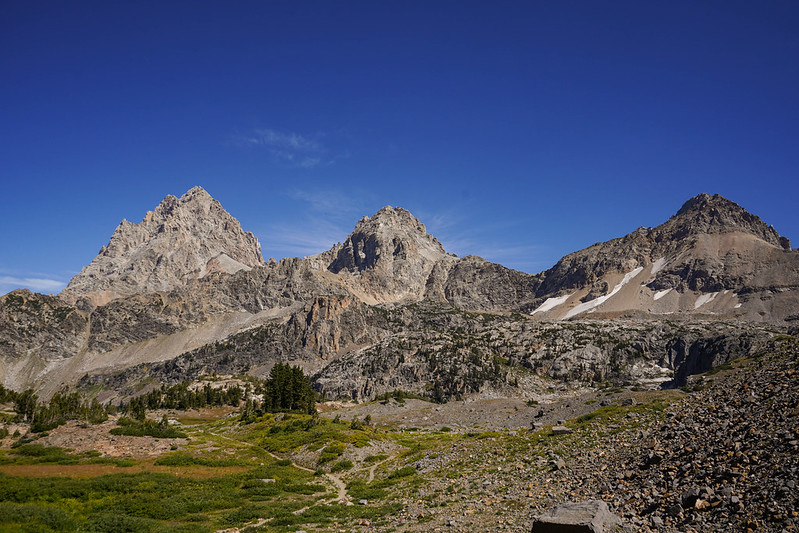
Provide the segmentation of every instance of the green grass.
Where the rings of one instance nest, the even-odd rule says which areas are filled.
[[[157,459],[154,464],[166,466],[196,466],[219,467],[243,466],[249,464],[249,462],[238,458],[226,458],[220,459],[196,456],[185,452],[173,452],[165,455]]]
[[[271,452],[287,452],[295,450],[306,445],[310,451],[317,451],[331,443],[338,445],[345,444],[361,447],[367,445],[374,437],[374,431],[368,428],[353,430],[345,423],[334,422],[323,418],[313,417],[309,415],[294,415],[278,421],[271,415],[265,415],[262,420],[246,427],[245,440],[256,444]]]
[[[354,465],[353,462],[347,459],[338,462],[331,466],[330,472],[334,473],[339,472],[351,469]]]
[[[81,456],[72,454],[63,448],[51,446],[45,446],[41,444],[28,443],[14,447],[10,450],[6,451],[0,451],[0,465],[5,464],[17,464],[21,465],[40,464],[60,464],[64,465],[73,464],[78,464],[82,458]]]
[[[291,518],[293,511],[311,505],[328,492],[328,488],[319,483],[313,474],[299,469],[283,461],[273,461],[242,473],[199,479],[152,472],[107,475],[85,479],[76,479],[64,477],[33,478],[0,474],[0,531],[214,531],[223,527],[242,527],[259,513],[270,512],[266,516],[284,517],[286,523],[305,523],[299,518]],[[183,454],[170,454],[171,459],[160,462],[174,466],[209,465],[209,462]],[[23,452],[36,457],[40,457],[54,452],[28,448]]]

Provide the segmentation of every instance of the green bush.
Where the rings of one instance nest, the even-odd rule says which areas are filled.
[[[12,448],[9,453],[20,457],[20,462],[24,464],[41,463],[74,464],[78,463],[78,456],[72,455],[62,448],[53,446],[45,446],[41,444],[37,444],[25,443]]]
[[[376,484],[368,484],[363,481],[356,480],[347,485],[348,494],[355,500],[365,499],[370,500],[379,500],[387,496],[387,491]]]
[[[396,479],[405,477],[413,475],[416,473],[416,469],[412,466],[406,466],[395,471],[391,473],[388,477],[388,479]]]
[[[185,452],[177,452],[168,454],[157,459],[154,464],[166,466],[199,466],[218,467],[241,466],[248,464],[244,460],[232,458],[219,459],[200,457],[194,456]]]
[[[352,461],[345,459],[340,461],[332,466],[330,470],[333,474],[334,473],[350,469],[354,466]]]
[[[44,530],[49,531],[69,531],[77,528],[74,522],[64,510],[48,506],[29,504],[0,503],[0,525],[5,526],[0,529],[11,531],[15,530],[22,531]]]
[[[164,420],[157,422],[148,419],[142,420],[137,420],[125,417],[121,417],[118,421],[119,426],[110,430],[110,433],[114,435],[139,436],[151,436],[157,438],[186,438],[187,434],[171,426]]]
[[[158,523],[153,520],[131,516],[112,514],[103,514],[90,517],[85,529],[86,532],[109,533],[123,532],[127,533],[148,532],[152,531],[157,527]]]

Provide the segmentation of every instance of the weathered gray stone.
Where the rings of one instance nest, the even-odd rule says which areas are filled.
[[[604,533],[619,530],[622,523],[621,519],[610,511],[606,503],[600,500],[589,500],[581,502],[568,502],[551,509],[538,517],[533,524],[532,533]]]

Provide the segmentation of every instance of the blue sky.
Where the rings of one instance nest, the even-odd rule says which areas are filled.
[[[799,3],[786,1],[472,2],[466,1],[50,2],[5,0],[0,11],[0,294],[19,286],[54,293],[97,254],[122,218],[137,222],[167,194],[180,195],[196,184],[204,187],[260,239],[265,258],[317,253],[344,239],[359,218],[387,204],[409,208],[453,253],[478,255],[527,272],[540,272],[571,251],[665,221],[689,198],[700,192],[720,193],[760,216],[788,238],[799,239],[797,210],[799,154]]]

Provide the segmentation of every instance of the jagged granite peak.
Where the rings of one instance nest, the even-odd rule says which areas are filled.
[[[385,206],[372,216],[361,218],[345,241],[318,257],[326,262],[325,269],[336,274],[350,274],[357,277],[357,285],[367,298],[376,301],[395,301],[410,297],[418,298],[422,296],[428,276],[437,262],[453,258],[444,249],[440,242],[426,231],[426,227],[407,210],[399,207]]]
[[[140,224],[123,220],[115,230],[108,244],[101,249],[97,257],[72,279],[60,296],[72,302],[85,297],[95,305],[101,305],[119,297],[157,291],[166,291],[213,272],[234,273],[264,264],[258,242],[252,233],[243,231],[239,222],[224,209],[221,204],[198,185],[179,198],[168,194],[153,211],[147,212]]]
[[[426,227],[407,210],[399,207],[386,206],[370,217],[366,216],[359,220],[353,231],[337,251],[335,258],[327,268],[332,272],[337,273],[343,270],[353,272],[376,268],[381,259],[385,262],[392,262],[396,260],[407,260],[415,254],[436,262],[448,255],[438,240],[426,232]]]

